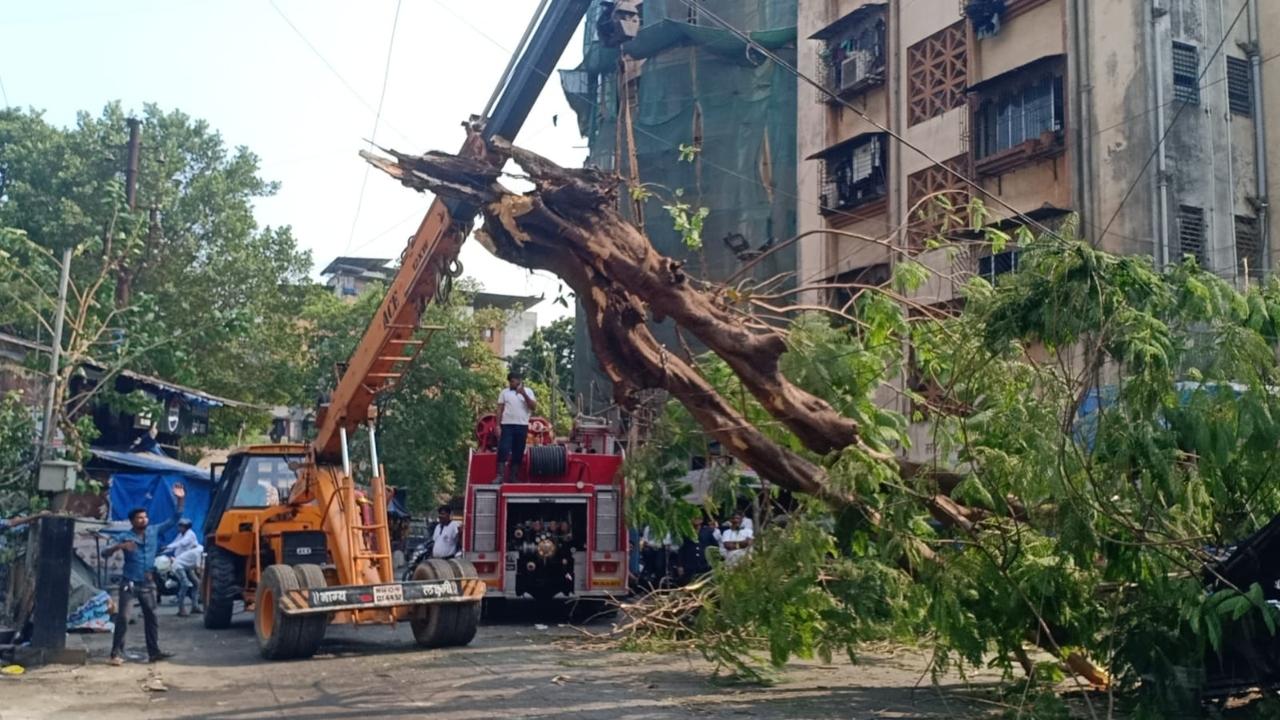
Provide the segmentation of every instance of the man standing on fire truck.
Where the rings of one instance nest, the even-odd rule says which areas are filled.
[[[524,386],[521,372],[514,369],[508,375],[508,387],[501,392],[498,402],[497,415],[501,427],[497,457],[498,466],[496,484],[514,481],[524,456],[531,414],[536,410],[536,400],[532,391]]]

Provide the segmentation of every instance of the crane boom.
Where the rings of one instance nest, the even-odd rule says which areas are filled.
[[[420,319],[428,304],[448,287],[456,273],[458,255],[478,208],[436,198],[400,257],[400,265],[381,304],[346,365],[328,403],[320,408],[313,447],[318,457],[329,461],[341,456],[341,429],[350,432],[369,421],[369,408],[378,393],[390,388],[406,371],[425,341],[418,335]],[[592,0],[550,0],[542,5],[544,12],[533,20],[538,25],[497,87],[491,115],[474,122],[460,154],[472,157],[485,157],[489,140],[499,137],[514,141]]]

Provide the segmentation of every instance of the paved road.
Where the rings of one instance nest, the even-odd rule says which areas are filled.
[[[712,668],[695,656],[619,653],[582,642],[578,630],[551,622],[546,629],[537,629],[534,618],[511,618],[483,627],[470,647],[447,650],[420,650],[414,645],[408,627],[332,628],[319,655],[308,661],[270,663],[259,659],[248,615],[227,631],[205,631],[198,618],[176,618],[167,606],[162,609],[161,643],[179,656],[155,666],[132,662],[117,669],[104,664],[110,641],[105,635],[73,636],[73,643],[84,643],[90,650],[89,666],[36,668],[19,677],[0,677],[0,720],[39,718],[129,718],[207,718],[211,720],[388,718],[433,717],[466,720],[502,717],[630,720],[634,719],[707,717],[778,718],[924,718],[961,716],[957,699],[919,681],[922,659],[909,653],[892,658],[868,658],[861,666],[797,664],[785,668],[779,683],[767,688],[714,683]],[[130,628],[130,652],[141,652],[141,624]]]

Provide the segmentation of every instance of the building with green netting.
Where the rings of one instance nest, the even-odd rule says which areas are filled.
[[[632,185],[641,184],[653,194],[638,201],[623,192],[624,212],[643,227],[659,252],[684,260],[691,275],[717,281],[728,279],[774,244],[793,236],[796,224],[796,78],[682,0],[646,0],[638,6],[640,25],[632,38],[618,46],[600,33],[600,16],[613,10],[612,2],[596,2],[586,19],[584,63],[561,73],[562,86],[589,146],[588,165],[616,172]],[[794,64],[796,52],[796,0],[699,0],[699,5]],[[599,373],[583,328],[578,324],[575,386],[585,412],[598,412],[612,404],[610,384]],[[690,248],[665,208],[676,194],[693,208],[707,207],[701,247]],[[749,271],[756,278],[793,277],[796,266],[794,247],[769,254]],[[676,339],[669,321],[653,328],[660,340],[674,348]]]

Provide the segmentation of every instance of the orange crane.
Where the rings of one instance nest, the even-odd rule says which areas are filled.
[[[420,319],[427,304],[446,293],[460,269],[456,258],[478,208],[436,198],[400,259],[400,266],[378,310],[317,417],[318,435],[310,445],[260,445],[232,452],[221,473],[205,526],[206,568],[202,584],[206,628],[227,628],[238,600],[252,613],[261,654],[269,660],[308,657],[316,652],[329,625],[410,622],[417,643],[430,647],[468,644],[474,638],[486,589],[470,562],[432,559],[419,565],[411,581],[395,580],[388,524],[386,478],[378,457],[374,418],[369,411],[375,398],[395,385],[423,347]],[[488,142],[496,137],[514,139],[592,0],[543,0],[483,114],[472,118],[461,154],[488,158]],[[368,431],[372,475],[362,485],[352,473],[349,438],[362,427]]]

